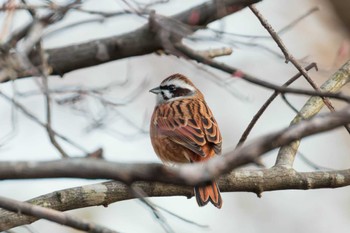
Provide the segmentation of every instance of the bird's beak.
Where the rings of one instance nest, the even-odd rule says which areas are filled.
[[[155,94],[157,94],[161,92],[161,91],[160,87],[155,87],[157,88],[154,88],[148,91]]]

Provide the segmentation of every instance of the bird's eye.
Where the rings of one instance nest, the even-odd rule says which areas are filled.
[[[175,85],[170,85],[169,88],[170,91],[174,91],[176,89]]]

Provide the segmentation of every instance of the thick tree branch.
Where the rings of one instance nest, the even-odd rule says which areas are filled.
[[[350,185],[350,169],[338,171],[297,172],[295,170],[279,168],[275,167],[276,168],[249,171],[245,170],[234,171],[229,174],[222,177],[218,180],[221,192],[253,192],[260,196],[262,192],[271,191],[293,189],[305,190],[307,189],[336,188]],[[115,202],[131,199],[135,197],[129,193],[129,187],[118,182],[110,181],[101,183],[66,189],[43,195],[28,201],[29,203],[50,208],[61,211],[65,211],[74,209],[101,205],[106,206]],[[150,182],[138,182],[133,185],[144,191],[149,197],[172,196],[184,196],[189,198],[193,196],[193,190],[191,187],[179,186]],[[0,231],[9,229],[18,226],[31,223],[39,219],[38,218],[18,214],[0,209]]]
[[[45,50],[45,53],[48,57],[48,64],[51,69],[51,74],[55,74],[62,75],[73,70],[92,66],[128,57],[143,55],[155,52],[160,49],[163,49],[163,44],[159,39],[156,31],[152,30],[150,22],[140,28],[125,34],[111,37],[63,47]],[[171,19],[193,27],[193,31],[212,22],[235,12],[249,5],[261,1],[259,0],[224,0],[222,4],[218,4],[214,1],[208,2],[192,8],[174,16]],[[33,54],[31,58],[32,62],[36,65],[41,65],[37,54]],[[20,78],[31,76],[30,72],[24,70],[17,75]]]
[[[0,179],[21,179],[67,177],[88,178],[92,179],[99,178],[104,178],[118,180],[129,185],[137,181],[156,181],[170,184],[191,185],[201,184],[229,172],[234,168],[252,161],[266,152],[306,136],[326,131],[350,122],[350,106],[344,110],[319,116],[307,121],[303,121],[291,126],[284,130],[270,134],[257,140],[249,145],[243,146],[228,154],[213,159],[204,164],[190,164],[177,167],[169,167],[159,164],[131,164],[115,163],[107,161],[87,159],[69,159],[47,162],[0,162]],[[259,194],[265,191],[284,189],[334,188],[350,185],[350,170],[304,173],[298,173],[293,170],[280,167],[276,167],[266,170],[248,171],[244,170],[235,171],[219,180],[222,191],[250,191]],[[78,196],[86,198],[82,205],[106,205],[113,201],[131,198],[124,187],[119,185],[120,195],[114,196],[114,199],[106,199],[106,192],[112,193],[113,186],[108,187],[111,183],[94,186],[84,186]],[[136,184],[150,195],[179,195],[192,196],[192,191],[187,188],[181,188],[171,185],[141,183]],[[57,202],[45,202],[46,197],[32,200],[33,203],[63,210],[74,207],[78,208],[78,203],[74,204],[70,201],[62,205],[67,200],[71,200],[69,191],[51,193],[51,198],[56,198]],[[6,224],[0,221],[4,225],[4,229],[22,224],[28,221],[35,221],[36,218],[22,218],[16,221]],[[101,198],[93,197],[89,198],[92,191]]]

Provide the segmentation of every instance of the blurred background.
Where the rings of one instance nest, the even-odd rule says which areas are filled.
[[[234,148],[244,130],[254,115],[273,92],[197,63],[172,56],[152,54],[129,58],[67,73],[63,78],[56,76],[49,79],[50,89],[54,90],[52,112],[53,128],[80,144],[89,152],[103,147],[105,160],[127,162],[160,162],[153,151],[148,134],[149,122],[155,103],[155,96],[147,91],[158,85],[165,78],[174,73],[181,73],[191,78],[204,95],[222,131],[224,152]],[[262,199],[251,193],[222,193],[224,203],[221,211],[210,205],[199,209],[194,199],[182,197],[151,198],[152,202],[196,223],[208,225],[208,228],[201,228],[185,222],[165,213],[166,219],[175,232],[237,232],[244,233],[267,232],[320,232],[350,232],[350,187],[345,188],[304,191],[279,191],[262,193]],[[274,0],[264,0],[256,6],[272,25],[277,32],[314,8],[318,9],[280,35],[286,46],[304,67],[312,62],[318,63],[319,71],[310,71],[311,76],[319,86],[326,80],[350,57],[349,18],[350,2],[343,0],[292,0],[282,1]],[[232,33],[224,34],[200,30],[184,42],[193,48],[202,49],[229,47],[233,49],[232,55],[216,59],[262,79],[277,84],[282,84],[298,72],[291,64],[286,63],[279,49],[248,8],[210,24],[209,28]],[[50,142],[45,130],[16,110],[11,105],[0,97],[0,160],[48,160],[59,159],[60,155]],[[45,30],[44,48],[52,48],[125,33],[143,25],[148,19],[132,15],[105,18],[98,16],[75,11],[70,13],[61,21]],[[138,199],[111,204],[107,208],[100,206],[71,211],[69,213],[122,232],[165,232],[148,209]],[[302,141],[300,151],[310,160],[321,167],[340,169],[350,168],[350,146],[348,133],[342,128],[310,137]],[[61,189],[99,182],[76,179],[49,179],[43,180],[0,181],[0,195],[23,200]],[[45,103],[35,79],[28,79],[0,84],[0,90],[10,95],[17,93],[17,99],[40,119],[45,120]],[[247,141],[288,126],[295,114],[281,98],[277,98],[260,119]],[[205,1],[195,0],[187,1],[172,0],[152,7],[159,14],[172,15]],[[84,9],[112,12],[130,8],[126,1],[115,0],[90,1],[83,2]],[[32,232],[78,232],[72,229],[43,220],[30,224]],[[20,27],[31,18],[26,11],[18,11],[13,16],[10,31]],[[298,109],[302,107],[308,97],[287,95],[291,103]],[[314,170],[297,156],[295,167],[296,171],[309,171]],[[276,150],[263,157],[263,161],[268,168],[273,165],[277,154]],[[65,150],[71,155],[82,156],[81,152],[60,141]],[[86,91],[103,90],[102,95],[77,95],[77,90]],[[292,87],[309,88],[308,83],[301,77]],[[1,11],[0,18],[2,33],[6,33],[4,26],[7,15]],[[91,22],[63,29],[67,25],[96,18]],[[29,232],[24,227],[17,227],[14,232]],[[349,87],[344,87],[343,92],[349,94]],[[42,1],[27,1],[39,5]],[[336,102],[336,108],[341,108],[342,104]],[[252,37],[243,37],[239,35],[252,35]],[[105,99],[114,104],[106,104]]]

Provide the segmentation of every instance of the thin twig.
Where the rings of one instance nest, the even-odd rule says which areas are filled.
[[[166,219],[158,210],[153,204],[153,203],[145,198],[147,196],[145,192],[141,189],[138,187],[129,186],[131,193],[136,197],[151,210],[154,216],[157,221],[161,226],[164,230],[165,232],[170,233],[175,233],[173,229],[171,227],[167,222]]]
[[[275,91],[266,101],[254,116],[250,123],[248,125],[241,137],[236,147],[241,146],[246,140],[251,131],[259,119],[268,107],[272,102],[280,93],[281,92]],[[281,86],[285,87],[289,86],[291,84],[299,78],[299,77],[303,74],[299,73],[295,75],[284,84]],[[316,63],[313,63],[304,68],[307,70],[314,68],[317,70],[317,66]]]
[[[282,100],[287,104],[287,106],[291,108],[296,115],[302,119],[305,119],[301,114],[296,108],[297,107],[294,107],[292,103],[289,101],[284,93],[282,93],[281,96]]]
[[[254,5],[250,5],[249,7],[259,20],[260,22],[269,33],[276,43],[281,50],[285,57],[287,63],[290,61],[305,78],[309,84],[313,87],[313,89],[317,91],[321,91],[321,90],[308,74],[307,72],[299,63],[294,57],[288,50],[284,44],[279,36],[268,22],[264,17],[257,9]],[[325,104],[332,113],[336,110],[330,100],[324,97],[321,97],[323,100]],[[348,132],[349,134],[350,132],[350,128],[348,125],[344,125],[344,126]]]
[[[340,93],[335,93],[323,91],[318,91],[301,89],[285,87],[281,86],[262,80],[256,78],[246,73],[244,73],[239,70],[227,65],[205,57],[200,55],[190,48],[182,44],[176,44],[175,47],[188,57],[199,62],[207,65],[222,71],[231,75],[234,77],[240,78],[251,83],[270,89],[277,91],[281,93],[291,93],[310,96],[326,97],[333,98],[345,101],[350,103],[350,96],[344,95]]]
[[[24,5],[25,7],[26,5],[28,13],[32,16],[33,19],[37,18],[36,17],[36,10],[34,8],[30,8],[28,5],[27,1],[25,0],[21,0],[21,1]]]
[[[48,68],[47,64],[47,60],[45,57],[41,44],[40,40],[38,44],[37,44],[39,56],[41,60],[42,65],[41,74],[43,85],[43,90],[42,90],[45,97],[46,113],[46,119],[47,123],[45,124],[48,135],[51,142],[54,146],[59,152],[61,154],[62,158],[69,158],[68,154],[67,154],[56,140],[55,135],[52,129],[51,116],[51,100],[49,91],[48,78],[47,72]]]
[[[255,7],[254,5],[250,5],[249,7],[252,12],[254,13],[261,23],[269,33],[274,40],[277,44],[281,51],[283,53],[286,60],[285,62],[288,63],[290,60],[290,54],[286,48],[284,44],[278,35],[272,27],[267,21]],[[302,73],[300,70],[298,71]]]
[[[350,82],[350,59],[336,72],[325,82],[322,84],[321,89],[325,91],[332,92],[339,92],[341,88],[345,85]],[[287,168],[291,168],[294,162],[296,154],[298,150],[300,143],[300,138],[288,144],[281,147],[278,153],[276,161],[275,166]],[[324,103],[322,98],[314,96],[309,98],[307,102],[304,105],[299,111],[303,118],[298,117],[300,116],[295,116],[290,125],[296,124],[304,119],[314,118],[315,115],[324,107]]]
[[[292,21],[285,26],[279,30],[277,32],[278,35],[281,36],[285,33],[291,29],[304,19],[309,16],[313,13],[319,10],[319,9],[317,6],[310,9],[306,12],[300,16],[296,19]],[[251,35],[246,35],[235,33],[230,32],[226,32],[221,30],[210,28],[207,27],[207,29],[216,33],[227,35],[230,35],[238,37],[254,39],[271,39],[271,36],[267,36]]]
[[[283,34],[289,30],[304,19],[309,16],[315,12],[319,11],[319,7],[317,6],[315,7],[314,7],[310,9],[302,15],[296,19],[294,20],[289,24],[284,27],[277,32],[279,36]]]
[[[189,224],[191,224],[201,228],[209,228],[209,226],[207,225],[200,224],[185,218],[165,208],[155,204],[149,200],[145,198],[149,196],[138,186],[133,185],[133,186],[128,187],[131,188],[131,192],[135,197],[140,199],[142,203],[144,203],[152,212],[156,219],[162,226],[166,232],[174,232],[169,225],[166,220],[161,214],[158,209],[159,209],[171,215],[172,216],[177,218]]]
[[[332,170],[336,170],[334,169],[333,169],[326,167],[318,165],[309,159],[308,160],[307,156],[302,153],[298,150],[297,152],[299,156],[297,157],[301,160],[306,164],[312,168],[318,171],[326,170],[330,171]]]
[[[47,123],[45,124],[48,135],[51,142],[54,146],[60,153],[63,158],[67,158],[69,157],[68,155],[59,144],[56,140],[55,138],[55,134],[52,129],[51,116],[51,100],[50,95],[48,91],[48,79],[46,75],[44,76],[43,77],[43,83],[45,100],[46,110],[46,119]]]
[[[0,140],[0,147],[1,147],[15,136],[18,128],[17,125],[17,120],[18,120],[16,108],[13,104],[11,107],[11,128],[9,132],[3,136]],[[14,82],[12,86],[15,91],[15,89]],[[13,98],[15,99],[15,94]]]
[[[45,128],[46,128],[46,123],[45,123],[38,119],[38,118],[22,105],[18,102],[7,95],[0,91],[0,96],[2,97],[10,103],[14,105],[18,109],[25,115],[30,119],[32,120],[41,126]],[[52,131],[56,136],[65,141],[69,144],[80,150],[86,154],[90,153],[89,152],[81,146],[71,140],[65,136],[59,133],[52,129]]]
[[[46,119],[47,123],[45,124],[50,140],[53,145],[59,152],[64,159],[70,156],[66,153],[56,140],[52,129],[51,116],[51,100],[48,85],[48,70],[47,59],[44,54],[41,43],[41,37],[44,27],[46,27],[48,23],[46,22],[41,22],[39,18],[36,18],[36,11],[32,8],[29,12],[33,18],[33,22],[38,22],[33,25],[25,39],[22,46],[20,54],[25,58],[21,60],[28,61],[28,67],[32,67],[42,78],[43,82],[43,86],[42,91],[44,95],[45,99],[46,109]],[[41,67],[37,68],[33,65],[28,57],[28,55],[34,45],[36,45],[38,56],[41,63]],[[26,4],[25,0],[23,3]]]
[[[8,9],[6,13],[5,19],[3,21],[2,30],[1,28],[0,37],[0,42],[4,41],[3,40],[7,35],[10,30],[10,29],[12,25],[14,14],[14,10],[15,4],[16,4],[14,0],[8,0],[6,3],[6,7],[7,5]]]
[[[192,225],[194,225],[201,228],[209,228],[209,225],[204,224],[200,224],[191,220],[185,218],[179,215],[174,213],[175,212],[169,211],[169,210],[165,208],[160,206],[153,203],[153,207],[154,206],[163,211],[183,221]]]
[[[187,39],[188,39],[195,42],[200,41],[204,41],[215,42],[215,43],[219,41],[224,44],[237,47],[237,45],[241,45],[246,46],[249,48],[258,48],[268,52],[269,53],[270,53],[278,58],[284,58],[279,53],[265,45],[254,42],[244,41],[237,40],[230,38],[225,37],[223,38],[219,38],[210,36],[206,36],[200,35],[202,36],[194,35],[192,35],[187,37]]]

